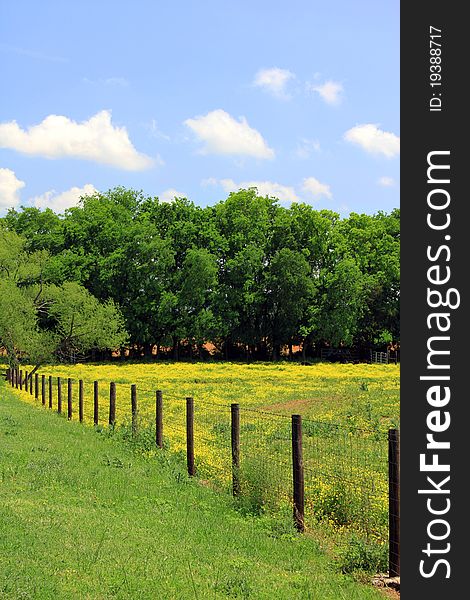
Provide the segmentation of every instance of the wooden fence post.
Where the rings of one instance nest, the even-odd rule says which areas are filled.
[[[48,379],[49,385],[49,409],[52,409],[53,405],[53,377],[51,376],[50,375]]]
[[[95,380],[93,386],[94,384],[94,425],[98,425],[99,421],[99,392],[98,381]]]
[[[42,375],[41,378],[41,393],[42,405],[45,406],[46,404],[46,386],[45,375]]]
[[[137,393],[136,384],[131,384],[131,407],[132,429],[132,436],[136,436],[138,432],[138,414],[137,397]]]
[[[156,393],[156,444],[158,448],[163,448],[163,398],[161,390],[157,390]]]
[[[61,377],[57,377],[57,410],[58,414],[61,414],[62,410],[62,392],[61,381]]]
[[[390,429],[388,433],[388,457],[389,479],[389,577],[400,577],[400,439],[399,430],[395,429]]]
[[[15,388],[18,389],[19,385],[19,370],[18,366],[15,370]]]
[[[39,396],[39,378],[38,373],[35,373],[35,400],[38,400]]]
[[[301,415],[292,415],[292,447],[293,469],[293,511],[294,523],[299,532],[305,531],[304,516],[304,472],[302,442],[302,422]]]
[[[72,420],[72,379],[68,377],[67,384],[67,416],[68,420]]]
[[[83,409],[84,397],[83,380],[79,380],[79,422],[83,424]]]
[[[23,370],[20,370],[19,383],[19,388],[21,392],[23,388]]]
[[[26,369],[25,373],[24,384],[24,388],[26,393],[28,392],[29,380],[28,376],[28,372]]]
[[[240,496],[240,420],[239,403],[231,403],[231,438],[232,460],[232,492],[235,497]]]
[[[109,407],[109,425],[113,428],[115,425],[116,419],[115,415],[116,405],[116,386],[115,382],[110,382],[110,386]]]
[[[33,394],[33,379],[32,372],[29,376],[29,392],[32,397]]]
[[[186,427],[187,449],[187,468],[189,476],[194,476],[195,472],[194,461],[194,402],[192,397],[186,397]]]

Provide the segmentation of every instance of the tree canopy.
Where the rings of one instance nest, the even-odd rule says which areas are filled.
[[[0,344],[6,352],[9,363],[14,366],[21,357],[36,364],[54,359],[72,361],[86,356],[90,351],[114,348],[126,343],[127,337],[122,316],[112,300],[100,301],[78,282],[66,281],[58,284],[50,283],[47,274],[52,262],[48,251],[44,249],[34,249],[34,243],[28,244],[28,240],[15,232],[6,230],[0,225]]]
[[[278,356],[281,346],[296,344],[315,349],[324,345],[355,345],[363,348],[399,339],[399,210],[371,215],[354,214],[342,219],[337,213],[297,203],[285,208],[274,198],[259,196],[256,189],[240,190],[215,205],[202,208],[182,197],[169,203],[133,190],[117,188],[82,198],[79,205],[58,216],[49,209],[24,208],[10,211],[1,221],[0,265],[3,289],[1,307],[17,303],[16,315],[23,311],[30,328],[0,328],[3,345],[21,345],[20,337],[47,334],[54,338],[54,352],[62,357],[125,344],[146,351],[153,345],[172,347],[176,357],[182,348],[199,351],[209,341],[230,357],[242,352],[259,357]],[[10,319],[0,315],[0,323]]]

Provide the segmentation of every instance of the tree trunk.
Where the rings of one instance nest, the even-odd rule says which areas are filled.
[[[281,348],[280,344],[273,344],[272,355],[272,360],[275,361],[279,360],[280,354],[280,348]]]

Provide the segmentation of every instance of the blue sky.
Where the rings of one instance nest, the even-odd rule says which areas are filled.
[[[302,201],[346,215],[350,212],[388,212],[399,205],[399,0],[359,0],[221,1],[82,0],[78,2],[3,0],[0,6],[0,50],[2,90],[0,102],[0,215],[13,205],[50,206],[59,212],[76,202],[80,194],[122,185],[167,200],[182,194],[202,206],[225,199],[230,191],[256,184],[261,193],[278,196],[284,205]]]

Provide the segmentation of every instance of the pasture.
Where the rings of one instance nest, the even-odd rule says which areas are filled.
[[[129,386],[136,383],[139,396],[139,406],[141,419],[153,417],[154,404],[153,392],[160,388],[166,398],[183,399],[188,396],[194,397],[196,403],[222,404],[239,403],[241,407],[288,415],[299,412],[305,418],[366,429],[374,428],[385,431],[399,422],[399,365],[385,365],[319,363],[308,366],[287,362],[250,364],[207,362],[188,363],[184,362],[120,363],[96,364],[45,366],[39,372],[55,377],[71,378],[75,381],[82,379],[85,383],[85,420],[92,421],[92,381],[99,381],[103,407],[107,404],[109,382],[114,381],[117,385],[117,421],[121,422],[130,417]],[[106,412],[102,411],[100,418],[103,423],[107,422]]]
[[[387,430],[399,426],[399,365],[341,364],[321,363],[305,366],[295,363],[164,363],[113,363],[101,365],[83,364],[44,367],[41,371],[47,383],[52,376],[52,407],[56,409],[57,377],[62,379],[64,403],[68,377],[72,380],[73,420],[77,419],[78,380],[83,382],[83,410],[85,423],[93,424],[93,381],[99,381],[99,425],[106,426],[109,413],[109,383],[116,383],[116,426],[128,431],[131,418],[130,385],[137,385],[139,444],[147,454],[155,454],[155,390],[163,391],[163,417],[164,444],[167,450],[184,461],[186,445],[185,397],[194,397],[195,464],[197,477],[211,487],[230,491],[232,483],[230,405],[237,402],[240,406],[240,454],[241,506],[250,514],[268,513],[287,516],[290,512],[292,493],[291,414],[302,414],[305,475],[305,523],[309,531],[326,531],[324,539],[346,553],[360,540],[360,551],[351,554],[374,554],[377,569],[385,567],[388,536]],[[372,562],[370,558],[352,556],[346,559],[353,567]],[[25,401],[37,403],[33,395],[24,391],[19,393]]]
[[[339,574],[312,537],[298,535],[269,518],[244,517],[234,510],[231,498],[191,481],[173,455],[162,453],[149,457],[132,451],[116,431],[114,436],[106,429],[96,432],[75,422],[70,423],[45,410],[19,402],[17,395],[0,382],[0,539],[0,598],[48,599],[59,598],[127,599],[132,598],[212,598],[301,599],[305,598],[373,600],[382,597],[378,591]]]

